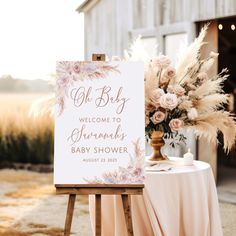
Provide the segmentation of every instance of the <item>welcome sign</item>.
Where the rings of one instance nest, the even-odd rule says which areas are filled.
[[[54,183],[57,184],[133,184],[142,183],[144,179],[144,139],[145,135],[144,106],[144,67],[142,62],[126,62],[122,61],[110,62],[99,61],[87,62],[77,62],[62,61],[57,63],[57,81],[55,123],[55,138]]]

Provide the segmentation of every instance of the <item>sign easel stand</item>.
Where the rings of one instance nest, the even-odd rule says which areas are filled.
[[[56,194],[69,194],[69,198],[68,203],[66,218],[64,230],[64,236],[70,236],[73,215],[75,203],[76,195],[95,195],[95,236],[101,236],[101,195],[121,195],[123,206],[126,224],[128,233],[128,236],[133,236],[133,231],[131,209],[131,195],[142,195],[144,186],[143,184],[100,184],[83,184],[79,185],[75,184],[56,184]],[[92,54],[92,61],[105,61],[105,54]]]

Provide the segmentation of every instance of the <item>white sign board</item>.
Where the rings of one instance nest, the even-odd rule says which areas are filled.
[[[122,61],[110,62],[92,61],[94,62],[72,62],[65,61],[61,62],[57,62],[57,87],[56,96],[55,129],[54,184],[134,184],[143,183],[144,177],[144,145],[145,141],[144,100],[144,67],[142,62],[126,62]]]

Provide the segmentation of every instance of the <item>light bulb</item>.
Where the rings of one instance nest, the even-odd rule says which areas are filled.
[[[234,31],[236,27],[235,26],[233,23],[231,26],[231,30],[233,30]]]
[[[221,24],[219,24],[218,27],[219,30],[222,30],[223,29],[223,25]]]

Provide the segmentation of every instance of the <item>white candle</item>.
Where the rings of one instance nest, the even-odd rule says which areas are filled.
[[[183,157],[184,163],[184,165],[189,166],[189,165],[193,165],[193,159],[194,155],[190,152],[190,148],[189,148],[187,153],[184,154],[184,159]]]

